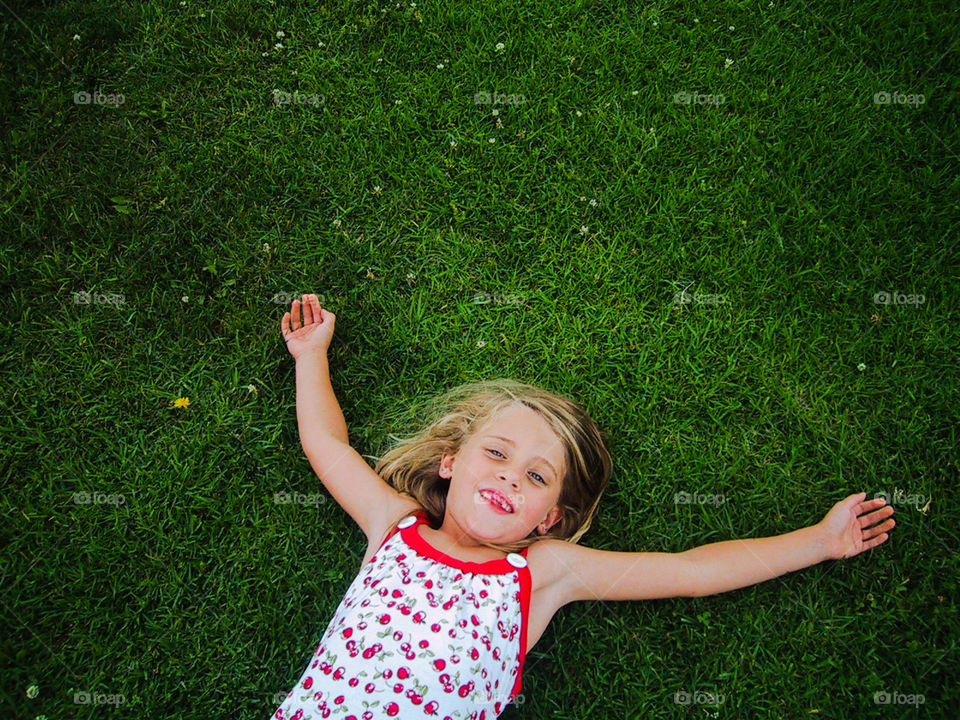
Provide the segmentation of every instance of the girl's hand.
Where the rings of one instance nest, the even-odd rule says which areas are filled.
[[[896,525],[894,520],[889,520],[880,525],[875,525],[885,518],[889,518],[894,512],[893,507],[882,507],[886,501],[881,497],[864,502],[867,493],[858,493],[836,503],[824,518],[817,526],[822,531],[822,539],[828,559],[840,559],[853,557],[886,541],[888,537],[887,531]],[[862,515],[871,509],[875,511],[866,515]]]
[[[301,327],[300,316],[301,302],[295,299],[292,303],[291,312],[286,312],[281,319],[281,332],[290,353],[297,361],[304,353],[315,352],[326,353],[333,336],[336,316],[332,312],[322,309],[316,294],[303,295],[303,323]]]

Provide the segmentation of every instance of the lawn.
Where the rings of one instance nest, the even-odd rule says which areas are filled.
[[[958,633],[958,222],[960,203],[956,14],[942,4],[783,2],[457,4],[409,3],[158,2],[2,4],[0,184],[3,390],[0,710],[8,718],[268,718],[301,673],[360,565],[365,536],[322,487],[299,446],[293,366],[278,325],[293,296],[313,291],[338,318],[329,366],[354,447],[373,464],[395,437],[415,429],[420,402],[463,382],[504,376],[539,385],[581,401],[610,438],[615,471],[584,545],[608,550],[674,552],[729,539],[778,535],[819,522],[834,503],[855,492],[882,493],[895,508],[897,527],[881,547],[724,594],[643,602],[582,602],[563,607],[525,661],[522,694],[502,718],[955,718],[960,692]],[[278,503],[278,492],[312,501]]]

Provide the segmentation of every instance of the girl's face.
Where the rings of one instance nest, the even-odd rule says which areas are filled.
[[[486,425],[475,432],[456,455],[444,453],[441,461],[440,476],[451,478],[447,499],[444,526],[453,523],[448,530],[457,535],[465,533],[474,538],[493,543],[509,543],[525,538],[534,530],[540,535],[560,519],[561,513],[556,504],[560,494],[564,456],[562,443],[542,417],[525,406],[517,404],[507,407]],[[501,494],[511,506],[511,512],[503,512],[494,507],[487,498],[490,491]]]

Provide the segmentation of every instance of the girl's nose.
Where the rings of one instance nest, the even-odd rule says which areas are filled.
[[[518,487],[519,481],[517,473],[509,473],[505,471],[501,471],[499,475],[501,479],[508,481],[514,488]]]

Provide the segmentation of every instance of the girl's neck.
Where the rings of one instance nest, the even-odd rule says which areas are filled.
[[[438,550],[460,561],[481,563],[505,558],[507,554],[482,546],[475,546],[469,547],[458,544],[450,539],[446,533],[434,529],[427,524],[423,524],[419,526],[421,537]]]

